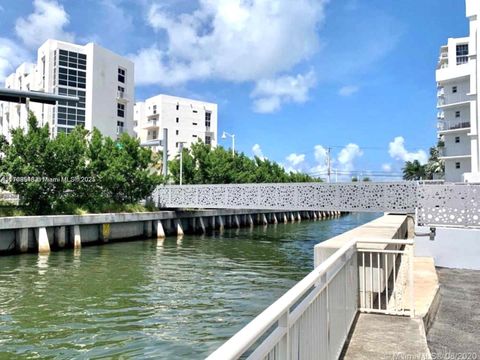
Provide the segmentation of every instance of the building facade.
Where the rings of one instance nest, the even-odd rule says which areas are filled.
[[[478,0],[466,0],[466,15],[469,20],[469,36],[461,38],[449,38],[447,44],[441,47],[439,60],[436,72],[438,107],[438,132],[440,145],[440,156],[445,162],[445,181],[452,182],[480,182],[480,149],[478,136],[479,126],[479,110],[478,91],[480,84],[478,73],[479,60],[476,55],[480,40],[477,35],[478,29],[478,18],[480,11]]]
[[[47,105],[34,103],[30,103],[30,109],[36,116],[40,124],[49,124],[53,136],[61,132],[70,132],[76,125],[81,125],[90,131],[96,126],[104,135],[115,138],[123,132],[127,132],[133,135],[134,73],[134,64],[129,60],[97,45],[92,43],[83,46],[55,40],[47,40],[38,50],[36,64],[26,63],[19,66],[15,72],[6,78],[5,87],[13,89],[39,91],[78,97],[79,102],[67,101],[61,101],[56,105]],[[2,134],[9,139],[11,128],[27,127],[27,111],[24,105],[2,102],[0,106],[0,122]]]
[[[135,132],[142,143],[153,143],[163,138],[163,128],[168,129],[168,153],[169,159],[173,159],[179,152],[181,142],[186,149],[199,140],[214,147],[217,145],[217,104],[161,94],[143,101],[135,103],[134,110],[134,128]],[[163,150],[163,146],[153,146],[153,151]]]

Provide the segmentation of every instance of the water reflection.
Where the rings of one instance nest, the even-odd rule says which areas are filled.
[[[238,229],[230,229],[207,236],[189,236],[120,243],[84,248],[79,251],[67,250],[39,256],[32,254],[0,258],[0,359],[29,357],[67,359],[74,358],[115,358],[202,359],[282,294],[311,269],[313,261],[313,246],[320,241],[346,231],[372,218],[372,215],[351,215],[337,220],[311,221],[273,226]]]

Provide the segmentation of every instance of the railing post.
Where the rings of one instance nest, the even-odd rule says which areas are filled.
[[[413,243],[410,247],[409,252],[409,273],[410,293],[410,316],[413,318],[415,315],[415,299],[414,272],[414,245]]]

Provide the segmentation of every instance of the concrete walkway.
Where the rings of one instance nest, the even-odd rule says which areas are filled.
[[[455,269],[437,268],[440,284],[440,305],[432,326],[429,331],[427,338],[429,347],[433,356],[439,359],[480,359],[480,271]]]
[[[370,314],[360,314],[357,319],[351,338],[344,354],[343,359],[354,360],[391,359],[430,359],[430,354],[427,345],[422,320],[406,317]]]

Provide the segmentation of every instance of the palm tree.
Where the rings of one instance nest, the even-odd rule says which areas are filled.
[[[426,177],[426,165],[422,165],[418,160],[413,160],[415,161],[409,161],[405,162],[405,166],[402,170],[403,174],[403,179],[406,180],[418,180],[425,179]]]

